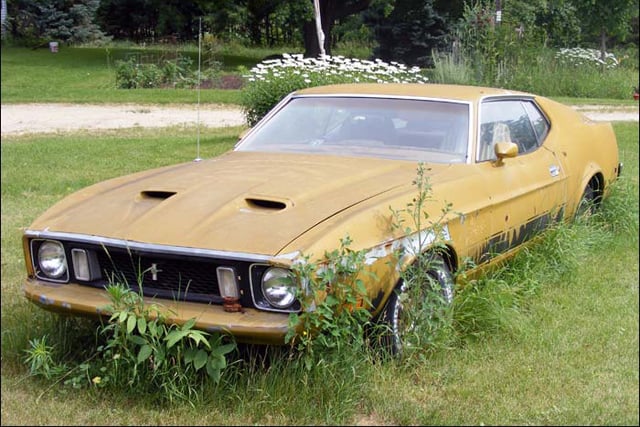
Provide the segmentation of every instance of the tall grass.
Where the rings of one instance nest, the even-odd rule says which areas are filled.
[[[81,390],[28,377],[25,358],[29,340],[44,336],[68,358],[75,359],[91,338],[95,325],[83,319],[60,318],[25,302],[20,290],[24,269],[20,241],[21,229],[57,200],[85,185],[118,175],[195,158],[196,129],[133,130],[94,133],[81,132],[64,135],[2,137],[2,303],[2,424],[125,424],[148,425],[255,424],[466,425],[471,424],[638,425],[638,123],[614,124],[626,169],[602,212],[588,222],[558,227],[506,265],[459,290],[454,303],[457,339],[451,347],[436,350],[421,362],[404,365],[392,363],[376,364],[359,354],[346,351],[340,360],[328,359],[309,370],[277,348],[248,347],[241,350],[219,384],[205,389],[192,404],[159,405],[149,396],[126,390],[107,393],[97,388]],[[231,147],[240,128],[208,130],[201,143],[202,157],[216,156]]]
[[[550,97],[593,98],[627,100],[633,104],[633,89],[638,86],[638,68],[623,66],[610,69],[603,69],[594,65],[575,66],[558,60],[552,50],[541,50],[538,54],[534,55],[527,61],[514,61],[507,66],[504,61],[496,65],[496,72],[490,85],[528,92]],[[434,68],[427,72],[434,83],[467,84],[473,85],[480,84],[476,77],[476,72],[464,58],[455,58],[450,54],[434,55]]]

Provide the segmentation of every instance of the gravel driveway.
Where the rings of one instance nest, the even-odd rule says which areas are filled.
[[[111,129],[137,127],[196,126],[198,122],[203,126],[210,127],[240,126],[244,124],[244,116],[240,108],[236,106],[215,105],[193,106],[187,105],[153,106],[124,104],[118,105],[41,104],[1,104],[1,135],[14,135],[28,133],[53,132],[60,132],[84,129]]]
[[[135,127],[192,126],[199,124],[205,127],[239,126],[244,124],[244,117],[239,106],[204,104],[199,107],[188,105],[152,106],[125,104],[117,105],[40,104],[1,104],[1,132],[2,136],[44,132],[60,132],[84,129],[111,129]],[[606,121],[638,121],[639,115],[638,106],[622,107],[584,105],[573,107],[593,120]]]

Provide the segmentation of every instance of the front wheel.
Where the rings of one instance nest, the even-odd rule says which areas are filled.
[[[418,262],[410,267],[391,294],[381,315],[383,329],[381,342],[384,349],[393,356],[400,356],[407,347],[423,347],[429,344],[433,335],[446,321],[450,306],[453,300],[454,280],[450,269],[442,256],[433,254],[428,254],[423,262]]]

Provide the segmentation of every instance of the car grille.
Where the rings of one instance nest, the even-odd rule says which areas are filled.
[[[213,258],[145,252],[137,250],[133,251],[117,247],[108,248],[86,245],[74,245],[74,247],[94,251],[97,257],[101,275],[99,279],[88,281],[76,281],[82,285],[103,288],[110,284],[121,283],[138,292],[142,290],[144,296],[176,300],[222,304],[223,300],[220,294],[216,271],[217,266],[233,267],[237,274],[241,295],[241,303],[251,304],[249,288],[249,262],[222,260]]]
[[[171,258],[160,256],[156,254],[131,254],[126,251],[98,251],[98,259],[105,282],[127,284],[131,289],[139,290],[141,284],[144,296],[153,296],[172,299],[221,303],[222,302],[217,281],[216,270],[217,265],[209,260],[193,260],[185,258]]]

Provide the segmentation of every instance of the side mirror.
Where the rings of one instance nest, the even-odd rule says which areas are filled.
[[[505,158],[512,158],[518,156],[518,145],[512,142],[498,142],[494,144],[494,149],[497,159],[496,164],[500,166]]]

